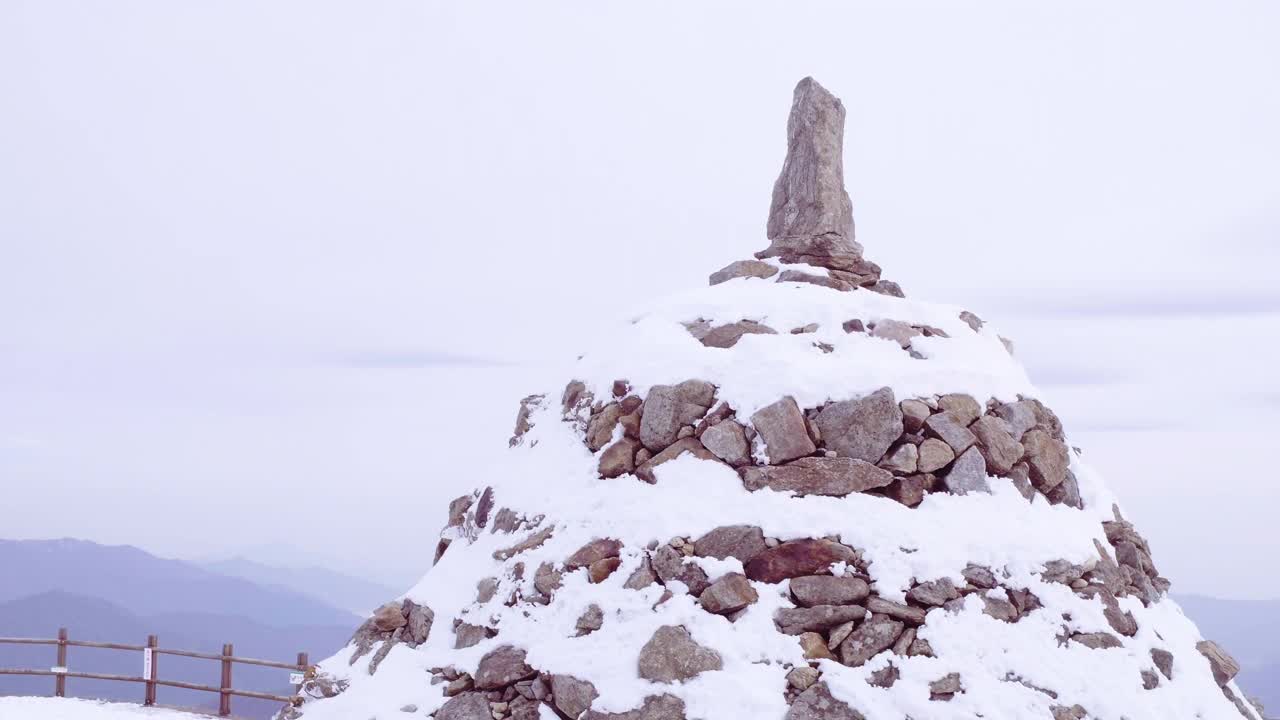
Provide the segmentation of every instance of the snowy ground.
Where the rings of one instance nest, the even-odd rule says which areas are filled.
[[[66,698],[32,697],[0,697],[0,720],[199,720],[210,716],[160,708],[149,708],[138,705]]]

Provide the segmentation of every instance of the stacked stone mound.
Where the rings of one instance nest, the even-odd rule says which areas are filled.
[[[1149,544],[1112,504],[1101,514],[1082,490],[1079,459],[1054,411],[1029,394],[1004,399],[952,392],[898,398],[890,387],[804,404],[789,393],[744,409],[712,379],[694,377],[662,384],[570,382],[556,401],[534,394],[521,401],[510,451],[536,457],[541,439],[571,437],[591,476],[576,488],[640,497],[676,466],[738,479],[737,495],[788,498],[799,508],[814,502],[846,503],[850,512],[904,513],[902,522],[986,496],[1014,498],[1025,510],[1066,523],[1093,522],[1091,558],[1041,558],[1030,579],[1021,568],[970,561],[956,574],[917,578],[896,587],[886,581],[883,547],[872,551],[836,534],[775,536],[759,524],[727,521],[696,533],[643,540],[631,529],[612,536],[593,518],[554,517],[554,501],[536,511],[504,503],[504,493],[527,498],[528,488],[487,487],[454,500],[434,560],[455,577],[478,577],[473,586],[448,588],[432,611],[433,573],[407,597],[384,605],[357,630],[349,648],[308,678],[291,717],[394,717],[343,700],[355,694],[425,698],[393,712],[448,720],[678,720],[711,717],[770,717],[791,720],[849,720],[884,717],[1050,717],[1056,720],[1111,717],[1109,701],[1069,683],[1049,688],[1043,668],[1007,669],[993,680],[987,667],[955,666],[935,644],[968,612],[993,635],[1051,634],[1046,666],[1104,663],[1130,675],[1115,681],[1151,694],[1209,687],[1214,695],[1184,716],[1259,718],[1231,680],[1240,668],[1222,648],[1207,640],[1181,641],[1187,624],[1165,596],[1170,584],[1156,569]],[[811,78],[798,84],[788,125],[788,155],[774,191],[768,226],[769,248],[712,275],[711,284],[773,282],[903,297],[857,245],[841,167],[844,107]],[[708,710],[706,687],[743,661],[706,638],[740,625],[752,627],[761,656],[747,661],[779,676],[775,714],[735,714],[735,696],[712,692],[717,707]],[[916,362],[929,363],[939,342],[979,342],[984,323],[970,312],[957,312],[948,328],[884,317],[840,317],[838,333],[882,341]],[[833,336],[820,323],[771,328],[764,319],[721,322],[694,316],[681,321],[685,331],[710,352],[740,352],[743,337],[754,343],[796,341],[795,335]],[[622,654],[630,686],[648,688],[627,708],[590,680],[591,664],[569,667],[559,658],[585,647],[602,663]],[[378,685],[388,663],[401,657],[414,687]],[[1011,697],[1019,692],[1021,711],[971,706],[970,697]],[[590,643],[614,629],[620,645],[603,649]],[[1129,708],[1126,717],[1184,717],[1158,712]],[[626,627],[645,627],[643,641],[628,645]],[[833,345],[815,340],[812,352],[830,353]]]

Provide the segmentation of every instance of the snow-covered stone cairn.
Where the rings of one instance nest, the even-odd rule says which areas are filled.
[[[1259,718],[1232,680],[1239,667],[1169,600],[1150,548],[1076,450],[1001,338],[970,311],[906,299],[855,242],[851,206],[842,178],[844,105],[808,77],[795,89],[785,162],[772,194],[767,249],[712,274],[710,287],[668,301],[599,337],[598,348],[579,357],[564,391],[524,398],[513,438],[475,492],[454,500],[428,575],[405,596],[377,610],[342,652],[321,664],[287,717],[357,720],[427,716],[442,720],[837,720]]]

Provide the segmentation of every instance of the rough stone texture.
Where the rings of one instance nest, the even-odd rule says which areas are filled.
[[[943,482],[950,493],[962,495],[977,492],[990,492],[985,461],[980,451],[976,448],[971,448],[962,454],[953,464],[951,468],[943,477]]]
[[[961,312],[959,316],[961,320],[965,322],[973,331],[980,332],[985,323],[980,317],[973,313],[967,310]]]
[[[767,225],[767,236],[772,244],[756,257],[781,256],[789,261],[810,257],[818,259],[831,258],[835,265],[858,260],[862,249],[855,243],[851,202],[844,187],[843,168],[843,135],[845,111],[841,102],[811,78],[804,78],[795,88],[787,129],[788,147],[782,170],[775,184]]]
[[[445,703],[435,714],[436,720],[492,720],[488,699],[484,693],[468,692],[457,695]]]
[[[405,641],[411,645],[415,646],[425,642],[428,638],[434,619],[434,613],[430,608],[416,604],[411,600],[405,599],[403,605],[404,616],[406,620],[404,636]]]
[[[817,669],[805,666],[794,668],[788,672],[786,678],[789,686],[803,691],[807,689],[817,682],[820,674]]]
[[[536,394],[527,396],[521,400],[513,434],[509,441],[509,447],[515,447],[521,443],[525,434],[533,427],[529,420],[533,410],[539,408],[546,395]]]
[[[984,415],[969,426],[969,430],[974,433],[989,470],[998,475],[1004,475],[1010,472],[1013,467],[1021,458],[1025,448],[1014,439],[1005,421],[994,415]]]
[[[598,604],[592,603],[579,617],[575,623],[575,629],[579,631],[579,635],[585,635],[600,629],[603,625],[603,610]]]
[[[808,660],[814,660],[823,659],[838,660],[831,651],[829,646],[820,633],[816,632],[802,632],[799,636],[799,640],[803,655]]]
[[[590,583],[595,584],[601,583],[609,577],[620,566],[621,562],[620,558],[616,557],[612,557],[602,559],[592,563],[588,568],[588,574]]]
[[[572,554],[565,562],[565,568],[570,571],[589,566],[598,561],[608,558],[618,558],[622,545],[619,541],[609,538],[598,538],[587,543]]]
[[[903,417],[904,430],[909,433],[918,433],[923,429],[924,423],[931,414],[931,410],[927,404],[922,401],[914,399],[901,401],[900,407]]]
[[[1156,648],[1149,651],[1154,664],[1166,678],[1172,679],[1173,657],[1172,653],[1163,649]]]
[[[1042,492],[1047,493],[1065,480],[1069,462],[1068,452],[1065,444],[1042,429],[1036,428],[1025,433],[1022,439],[1030,472],[1030,477],[1035,487]]]
[[[955,459],[955,452],[945,441],[935,438],[928,438],[923,441],[918,448],[918,470],[923,473],[932,473],[940,470]]]
[[[947,601],[959,597],[959,593],[953,582],[948,577],[920,583],[907,592],[907,598],[916,603],[927,606],[941,606]]]
[[[732,420],[725,420],[706,429],[700,437],[700,441],[707,450],[720,459],[734,467],[739,467],[750,464],[752,460],[749,444],[746,437],[744,429],[740,424]]]
[[[777,465],[811,454],[817,449],[809,435],[803,415],[794,399],[788,396],[757,411],[751,418],[752,424],[763,440],[770,464]]]
[[[962,571],[962,575],[966,580],[970,584],[977,588],[986,589],[992,589],[996,587],[997,581],[994,574],[989,568],[982,566],[970,564]]]
[[[1063,481],[1045,494],[1051,504],[1060,504],[1079,509],[1083,509],[1083,501],[1079,489],[1078,481],[1074,474],[1068,470]]]
[[[903,414],[890,389],[886,387],[857,400],[848,400],[830,404],[819,412],[815,419],[825,447],[834,451],[840,456],[876,463],[903,432]]]
[[[792,492],[800,496],[817,495],[840,497],[853,493],[884,487],[892,483],[894,479],[891,473],[863,460],[847,458],[805,457],[783,466],[744,467],[741,472],[745,487],[749,490],[759,490],[766,487],[780,492]]]
[[[857,628],[840,645],[841,659],[844,664],[853,667],[860,666],[879,653],[891,648],[905,627],[904,623],[882,615],[874,615]]]
[[[687,680],[707,671],[721,670],[723,661],[718,653],[695,642],[684,627],[669,625],[658,628],[648,642],[641,649],[638,661],[638,671],[641,678],[655,682],[666,683]]]
[[[1124,647],[1122,643],[1118,638],[1111,634],[1106,632],[1095,632],[1093,633],[1076,633],[1070,636],[1070,640],[1093,649],[1107,649]]]
[[[605,448],[599,459],[598,471],[601,476],[608,479],[616,478],[635,470],[635,454],[642,447],[639,441],[628,437],[624,437]]]
[[[593,684],[570,676],[557,674],[551,677],[551,688],[555,707],[570,718],[578,718],[581,714],[589,709],[592,703],[599,695]]]
[[[1196,648],[1209,662],[1215,680],[1220,686],[1224,686],[1231,681],[1240,670],[1239,664],[1220,646],[1215,642],[1208,640],[1202,640],[1196,644]]]
[[[902,620],[913,625],[919,625],[925,623],[926,611],[921,609],[904,604],[891,601],[877,596],[869,599],[866,603],[866,607],[869,612],[887,616],[891,618]]]
[[[467,623],[460,623],[454,629],[455,636],[454,649],[462,649],[471,647],[488,638],[489,636],[489,629],[483,626],[475,625]]]
[[[686,585],[691,595],[698,596],[710,585],[706,572],[696,563],[686,561],[684,556],[669,545],[660,548],[654,555],[651,562],[654,570],[664,585],[676,580]]]
[[[641,707],[637,709],[622,713],[605,713],[594,711],[588,711],[580,720],[685,720],[684,705],[683,701],[673,695],[662,695],[646,697]]]
[[[972,397],[965,394],[947,394],[940,397],[938,401],[939,407],[942,411],[951,413],[952,417],[962,425],[967,426],[971,424],[983,414],[983,407]]]
[[[769,583],[776,583],[786,579],[826,572],[834,562],[855,562],[858,553],[843,544],[821,539],[806,539],[786,542],[760,553],[744,566],[748,579]]]
[[[993,618],[1006,622],[1015,622],[1019,617],[1018,609],[1013,603],[1006,599],[997,598],[983,593],[981,597],[984,604],[983,613]]]
[[[898,475],[910,475],[917,471],[919,454],[918,449],[915,445],[908,443],[903,443],[889,453],[880,464],[882,468]]]
[[[912,339],[922,335],[921,331],[907,323],[890,319],[878,321],[871,332],[871,336],[896,342],[902,349],[910,348]]]
[[[610,442],[614,429],[618,423],[622,414],[621,406],[617,403],[608,403],[600,412],[593,415],[588,423],[586,434],[586,443],[591,452],[597,452]]]
[[[963,422],[951,413],[942,412],[932,415],[925,423],[926,431],[932,436],[945,441],[956,454],[962,453],[976,442],[976,438]]]
[[[962,691],[961,676],[957,673],[953,672],[929,684],[930,691],[932,700],[948,700],[955,694]]]
[[[736,612],[758,601],[758,594],[744,575],[737,573],[729,573],[716,580],[700,594],[699,601],[704,609],[715,614],[727,614]]]
[[[708,332],[698,338],[704,346],[725,349],[732,347],[746,334],[768,334],[773,335],[777,333],[774,329],[755,321],[744,320],[711,328]]]
[[[757,260],[740,260],[731,263],[720,270],[710,275],[709,280],[709,285],[716,285],[732,279],[743,277],[768,278],[778,273],[778,269],[769,263]]]
[[[866,616],[866,610],[860,605],[819,605],[819,606],[799,608],[782,608],[775,612],[774,620],[781,632],[791,635],[798,635],[808,632],[822,632],[851,621],[858,621]]]
[[[824,605],[846,605],[860,602],[870,596],[869,584],[861,578],[848,576],[814,575],[793,578],[790,583],[790,591],[798,604],[805,607]]]
[[[633,571],[624,584],[624,589],[635,590],[639,590],[649,586],[657,582],[658,578],[656,573],[653,569],[650,561],[647,557],[642,559],[639,567]]]
[[[692,423],[703,416],[712,404],[714,396],[714,386],[703,381],[691,380],[675,385],[655,385],[645,400],[640,426],[640,440],[650,452],[658,453],[676,441],[681,427]]]
[[[505,645],[492,650],[481,659],[474,676],[475,687],[480,690],[491,690],[502,689],[519,681],[536,675],[537,671],[527,665],[525,661],[526,651],[509,645]]]
[[[936,485],[936,477],[930,474],[919,474],[895,479],[893,483],[884,488],[884,494],[900,503],[909,507],[914,507],[922,502],[925,495]]]
[[[865,720],[864,716],[845,703],[834,698],[825,683],[820,682],[811,686],[797,697],[786,715],[784,720]]]
[[[646,482],[652,483],[656,482],[655,469],[662,464],[687,453],[704,460],[719,460],[694,437],[682,437],[640,465],[635,472],[636,476]]]

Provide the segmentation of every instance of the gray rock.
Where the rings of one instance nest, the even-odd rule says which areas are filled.
[[[813,685],[799,695],[792,704],[784,720],[866,720],[863,715],[845,703],[834,698],[825,683],[818,683]]]
[[[554,593],[562,584],[563,571],[558,569],[550,563],[545,562],[540,564],[534,575],[534,586],[536,591],[543,597],[549,600]]]
[[[866,607],[869,612],[905,621],[913,625],[920,625],[925,622],[926,614],[925,610],[904,604],[891,601],[878,596],[867,599]]]
[[[963,577],[972,585],[977,588],[984,589],[992,589],[996,587],[997,581],[994,574],[989,568],[982,566],[970,564],[962,572]]]
[[[962,453],[974,444],[976,438],[961,420],[951,413],[947,412],[941,412],[931,416],[925,423],[926,432],[933,437],[940,439],[949,445],[956,454]]]
[[[930,691],[932,700],[946,700],[951,698],[955,694],[961,692],[962,688],[961,677],[958,673],[953,672],[929,684]]]
[[[640,440],[650,452],[658,453],[676,441],[681,427],[685,425],[690,425],[703,416],[713,403],[714,395],[714,386],[703,381],[691,380],[675,385],[657,385],[652,387],[644,403],[640,426]]]
[[[994,598],[984,593],[981,597],[984,604],[983,613],[993,618],[1006,622],[1016,622],[1020,616],[1017,608],[1013,603],[1006,599]]]
[[[935,580],[919,583],[907,592],[907,598],[919,604],[927,606],[941,606],[947,601],[959,597],[959,592],[952,581],[948,578],[940,578]]]
[[[484,693],[472,692],[467,692],[455,696],[445,703],[435,714],[436,720],[492,720],[488,698]]]
[[[745,567],[745,573],[749,579],[760,582],[777,583],[789,578],[824,573],[836,562],[854,563],[858,556],[854,550],[842,544],[822,539],[805,539],[786,542],[757,554]]]
[[[851,620],[835,627],[829,631],[827,643],[828,648],[832,650],[837,649],[842,642],[853,630],[856,626],[856,622]]]
[[[412,646],[419,645],[427,641],[434,619],[434,612],[428,607],[416,604],[412,600],[404,599],[403,609],[406,620],[404,640]]]
[[[1021,440],[1024,434],[1037,425],[1035,408],[1031,402],[1023,400],[1013,403],[1002,404],[995,408],[994,413],[1008,423],[1011,433],[1015,440]]]
[[[1140,671],[1140,675],[1144,689],[1149,690],[1157,688],[1160,684],[1159,677],[1154,671],[1146,669]]]
[[[849,635],[840,646],[841,660],[846,666],[859,667],[876,655],[891,648],[905,628],[904,623],[882,615],[874,615]]]
[[[527,396],[521,400],[513,434],[509,441],[509,447],[515,447],[520,444],[527,433],[533,427],[529,419],[533,411],[541,406],[546,395],[537,394]]]
[[[936,477],[931,474],[918,474],[905,477],[897,478],[889,485],[884,488],[884,495],[908,507],[915,507],[923,501],[924,497],[936,485]]]
[[[925,422],[931,414],[931,408],[921,400],[910,399],[900,402],[900,408],[903,418],[904,430],[909,433],[916,433],[922,430]]]
[[[599,694],[593,684],[567,675],[556,674],[551,676],[551,689],[555,707],[568,718],[577,718],[589,709],[594,700],[598,698]]]
[[[918,466],[918,449],[915,445],[908,443],[903,443],[889,453],[880,463],[880,467],[895,474],[906,475],[916,473]]]
[[[970,431],[976,436],[978,445],[987,464],[987,468],[995,474],[1002,475],[1008,474],[1023,455],[1024,447],[1014,439],[1008,427],[1007,422],[994,415],[984,415],[969,426]]]
[[[770,464],[779,465],[788,461],[811,454],[817,449],[809,436],[804,417],[794,399],[789,396],[757,411],[751,418],[752,424],[763,440]]]
[[[509,645],[505,645],[494,649],[485,655],[480,661],[474,676],[475,687],[480,690],[498,690],[535,675],[538,672],[525,663],[526,651]]]
[[[946,394],[939,398],[939,407],[942,411],[951,413],[952,417],[962,425],[968,426],[983,414],[983,407],[972,397],[965,394]]]
[[[778,269],[769,263],[757,260],[740,260],[731,263],[720,270],[710,275],[709,284],[716,285],[732,279],[743,277],[768,278],[778,273]]]
[[[878,321],[871,332],[871,336],[896,342],[901,348],[906,349],[910,347],[913,338],[922,335],[921,331],[907,323],[890,319]]]
[[[649,557],[645,557],[624,583],[624,588],[631,590],[640,590],[657,582],[658,578],[652,567]]]
[[[581,720],[685,720],[684,705],[683,701],[673,695],[663,694],[663,695],[646,697],[641,708],[621,713],[605,713],[594,711],[588,711]]]
[[[490,630],[486,627],[463,622],[457,625],[454,629],[455,636],[454,649],[462,649],[471,647],[490,637]]]
[[[1114,595],[1103,586],[1088,586],[1079,592],[1083,597],[1096,597],[1102,602],[1104,609],[1104,616],[1113,630],[1123,636],[1132,637],[1136,635],[1138,630],[1138,624],[1131,612],[1123,611]]]
[[[744,428],[734,420],[724,420],[708,428],[702,433],[700,440],[704,447],[714,455],[735,468],[750,464],[752,460],[749,443],[746,438]]]
[[[789,686],[802,691],[807,689],[817,682],[820,676],[819,670],[806,666],[801,666],[794,668],[787,673],[786,679]]]
[[[904,299],[905,295],[901,287],[897,282],[886,280],[879,280],[869,287],[872,292]]]
[[[1173,654],[1166,650],[1157,648],[1150,650],[1150,655],[1154,664],[1167,679],[1172,680]]]
[[[542,716],[540,711],[541,703],[535,700],[529,699],[522,697],[515,697],[509,704],[507,720],[540,720]]]
[[[828,405],[816,416],[815,421],[821,433],[824,446],[835,451],[839,456],[876,463],[903,432],[903,414],[890,389],[886,387],[859,399],[842,401]]]
[[[373,625],[379,632],[390,633],[406,625],[408,621],[404,615],[402,602],[389,602],[378,608],[373,615]]]
[[[746,334],[766,334],[773,335],[778,333],[773,329],[760,323],[749,320],[745,320],[711,328],[708,332],[699,339],[703,346],[726,349],[732,347]]]
[[[774,186],[767,228],[770,246],[756,257],[780,256],[789,261],[807,258],[836,260],[835,265],[855,261],[861,256],[861,249],[854,240],[852,209],[843,181],[843,134],[845,111],[842,103],[811,78],[804,78],[795,88],[787,129],[788,147],[782,170]]]
[[[1083,509],[1083,501],[1079,489],[1078,481],[1074,474],[1068,470],[1065,479],[1058,485],[1044,494],[1051,504],[1060,504],[1079,509]]]
[[[652,567],[664,584],[674,581],[678,581],[686,585],[691,595],[698,596],[710,585],[707,574],[698,564],[688,561],[677,551],[669,545],[665,545],[656,552],[652,559]]]
[[[802,632],[799,636],[799,643],[801,647],[803,656],[807,660],[818,660],[825,659],[834,660],[838,659],[832,653],[827,643],[823,638],[821,634],[817,632]]]
[[[707,671],[721,670],[723,666],[722,659],[718,653],[695,642],[684,627],[668,625],[658,628],[648,642],[641,649],[638,661],[638,671],[641,678],[655,682],[668,683],[687,680]]]
[[[927,438],[918,446],[918,470],[923,473],[933,473],[943,468],[955,459],[955,452],[945,441],[935,438]]]
[[[841,291],[850,291],[854,289],[854,285],[843,280],[830,276],[803,272],[796,270],[784,270],[779,275],[776,282],[798,282],[817,285]]]
[[[847,333],[862,333],[866,331],[865,326],[861,319],[853,318],[842,323],[842,329]]]
[[[704,609],[711,613],[726,615],[745,608],[758,601],[758,594],[744,575],[737,573],[728,573],[715,581],[700,594],[699,601]]]
[[[894,664],[890,663],[884,667],[871,673],[867,678],[867,683],[872,686],[884,688],[891,688],[900,678],[901,674],[898,668]]]
[[[790,591],[798,604],[805,607],[811,607],[823,605],[846,605],[860,602],[870,596],[869,584],[861,578],[849,576],[813,575],[793,578],[790,582]]]
[[[700,459],[718,461],[718,458],[709,451],[694,437],[683,437],[641,464],[636,468],[635,475],[646,482],[656,483],[655,469],[662,464],[688,453]]]
[[[805,457],[783,466],[746,467],[740,471],[745,487],[752,491],[768,488],[781,492],[793,492],[800,496],[817,495],[840,497],[853,493],[884,487],[892,483],[894,479],[891,473],[862,460],[847,458]]]
[[[1196,643],[1196,648],[1209,662],[1215,680],[1219,686],[1224,686],[1232,680],[1240,670],[1240,665],[1220,646],[1215,641],[1203,640]]]
[[[1008,474],[1008,479],[1014,486],[1028,501],[1032,501],[1036,495],[1036,491],[1029,478],[1029,468],[1026,463],[1021,462],[1014,465],[1010,470]]]
[[[808,632],[822,632],[849,622],[860,620],[866,616],[866,610],[860,605],[819,605],[814,607],[794,608],[783,608],[775,611],[774,620],[780,631],[790,635],[798,635]]]
[[[990,489],[985,461],[980,451],[976,448],[971,448],[962,454],[953,464],[951,468],[943,477],[943,482],[950,493],[961,495],[977,492],[989,493]]]
[[[1046,494],[1066,479],[1069,462],[1069,457],[1065,443],[1052,437],[1045,430],[1034,428],[1023,435],[1022,442],[1030,472],[1030,478],[1037,489]]]
[[[767,549],[762,531],[759,527],[748,525],[734,525],[717,527],[697,539],[694,544],[695,554],[700,557],[710,557],[718,559],[733,557],[746,564],[757,555]]]
[[[970,328],[976,332],[979,332],[985,323],[984,321],[975,314],[967,310],[961,312],[959,316],[961,320],[965,322]]]
[[[1115,636],[1110,633],[1104,632],[1094,632],[1092,633],[1076,633],[1071,635],[1070,640],[1093,649],[1110,649],[1123,647],[1122,642]]]

